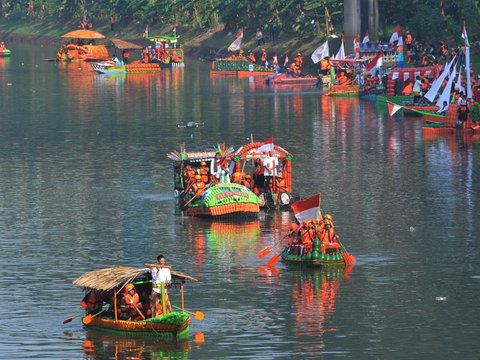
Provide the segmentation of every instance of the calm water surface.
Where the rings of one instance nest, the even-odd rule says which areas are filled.
[[[142,75],[108,76],[95,75],[86,64],[60,64],[42,61],[55,55],[56,48],[11,43],[12,58],[0,60],[0,282],[3,303],[0,309],[0,359],[91,359],[240,359],[320,359],[327,358],[382,359],[478,359],[480,352],[480,253],[480,178],[479,139],[471,136],[424,138],[419,118],[389,118],[385,108],[357,98],[330,98],[311,88],[268,89],[255,79],[209,78],[209,64],[189,61],[184,69]],[[238,148],[252,136],[259,141],[274,135],[275,142],[294,154],[294,188],[302,197],[322,192],[322,210],[333,214],[337,231],[350,252],[357,257],[357,265],[349,271],[327,272],[289,267],[279,263],[271,270],[255,254],[266,245],[278,250],[292,217],[289,212],[261,213],[258,221],[236,224],[190,219],[176,212],[171,164],[165,155],[185,142],[188,150],[201,150],[223,141]],[[65,325],[61,321],[80,312],[81,290],[70,283],[83,272],[118,264],[143,267],[143,263],[152,261],[162,252],[173,267],[200,279],[186,288],[186,307],[205,312],[205,321],[192,320],[190,342],[165,344],[151,339],[131,339],[83,329],[79,319]],[[178,128],[179,122],[200,121],[206,125],[199,129]]]

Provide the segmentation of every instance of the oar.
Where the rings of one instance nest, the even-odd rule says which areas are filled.
[[[174,305],[171,306],[179,310],[181,310],[194,316],[196,320],[202,321],[204,318],[204,313],[200,311],[196,310],[198,311],[193,312],[186,310]]]
[[[340,245],[344,251],[342,254],[342,256],[344,260],[346,265],[352,265],[356,262],[356,258],[352,255],[349,254],[346,249],[343,245],[343,244],[339,242]]]
[[[78,317],[85,314],[85,312],[82,312],[82,313],[72,316],[64,320],[63,323],[64,324],[68,323],[72,321]]]
[[[82,320],[82,322],[84,325],[88,325],[92,322],[94,318],[103,312],[107,310],[105,309],[104,309],[94,314],[89,314],[85,316]]]

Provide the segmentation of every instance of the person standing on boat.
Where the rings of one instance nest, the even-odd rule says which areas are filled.
[[[413,102],[416,103],[417,103],[420,98],[421,94],[422,80],[421,82],[420,76],[417,75],[414,83],[412,91],[413,93]]]
[[[152,278],[151,310],[153,318],[163,313],[162,306],[161,297],[161,293],[162,283],[165,285],[169,285],[171,281],[171,276],[170,267],[164,264],[166,263],[164,255],[159,255],[157,258],[158,265],[152,266],[151,270]],[[169,300],[167,290],[164,288],[165,313],[171,312],[172,308]]]
[[[269,151],[267,157],[263,158],[262,163],[263,163],[264,171],[264,187],[265,191],[268,191],[270,187],[270,183],[272,180],[277,174],[278,159],[272,155],[274,155],[274,151]]]

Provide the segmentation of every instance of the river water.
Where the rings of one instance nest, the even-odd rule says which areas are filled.
[[[162,70],[160,74],[113,76],[95,75],[87,64],[60,64],[44,61],[57,53],[55,47],[11,43],[12,58],[0,60],[0,286],[3,295],[0,310],[0,359],[134,359],[293,359],[353,358],[358,359],[477,359],[480,353],[480,257],[479,250],[480,228],[480,139],[471,136],[423,137],[419,118],[397,116],[391,120],[385,107],[357,98],[331,98],[312,88],[269,89],[257,79],[209,78],[209,64],[188,59],[185,69]],[[266,245],[278,251],[293,215],[288,212],[261,213],[257,221],[238,224],[191,219],[178,213],[173,195],[173,170],[166,154],[185,142],[188,150],[201,150],[222,142],[237,147],[253,139],[261,141],[273,135],[276,143],[292,153],[294,191],[304,197],[322,192],[322,211],[333,215],[339,237],[358,261],[352,269],[326,272],[287,266],[281,263],[269,269],[256,253]],[[204,312],[205,321],[192,320],[190,341],[166,344],[152,339],[132,339],[84,329],[78,319],[62,325],[65,318],[80,313],[81,290],[71,282],[85,271],[117,265],[139,266],[152,261],[162,252],[173,267],[199,279],[186,287],[186,307]],[[177,126],[190,120],[205,124],[194,130]]]

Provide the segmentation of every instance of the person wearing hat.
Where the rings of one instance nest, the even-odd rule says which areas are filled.
[[[143,306],[140,301],[140,297],[136,291],[135,286],[131,283],[127,283],[124,288],[124,292],[120,307],[121,309],[120,319],[125,320],[139,320],[144,318],[143,314],[139,314]]]
[[[199,197],[203,196],[205,189],[205,184],[202,180],[202,176],[198,174],[196,175],[195,176],[195,182],[192,187],[194,194],[195,197]]]

